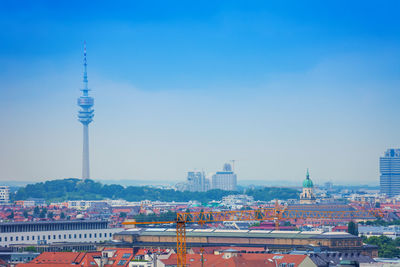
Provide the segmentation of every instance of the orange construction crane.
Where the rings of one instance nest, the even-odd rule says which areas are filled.
[[[278,230],[280,219],[305,219],[309,218],[322,219],[357,219],[369,217],[381,217],[383,216],[382,212],[376,210],[366,211],[365,210],[359,211],[355,210],[349,211],[309,211],[289,209],[276,204],[274,208],[263,208],[256,210],[224,211],[211,211],[189,212],[178,212],[176,219],[172,221],[138,222],[127,221],[123,223],[124,225],[139,224],[163,224],[176,223],[177,251],[177,267],[186,267],[186,224],[195,223],[202,225],[206,223],[229,221],[255,221],[274,220]]]

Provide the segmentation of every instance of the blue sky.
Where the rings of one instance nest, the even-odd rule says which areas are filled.
[[[81,176],[81,126],[76,119],[77,109],[76,102],[82,83],[82,42],[87,41],[89,85],[95,98],[95,121],[90,125],[92,177],[98,179],[183,180],[186,171],[196,168],[210,172],[219,170],[226,160],[237,159],[238,180],[282,181],[301,182],[308,167],[316,183],[324,182],[377,184],[379,180],[378,158],[388,147],[399,147],[400,26],[398,1],[277,1],[270,3],[263,1],[100,1],[2,1],[0,6],[0,121],[2,128],[0,139],[0,180],[36,180]]]

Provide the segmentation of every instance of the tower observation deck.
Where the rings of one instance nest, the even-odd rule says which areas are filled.
[[[88,125],[93,121],[94,111],[92,108],[94,104],[94,98],[90,97],[89,94],[90,89],[88,88],[87,69],[86,46],[86,42],[84,45],[84,69],[83,80],[84,86],[82,90],[81,88],[82,93],[81,97],[78,98],[77,101],[78,106],[81,108],[78,113],[78,120],[82,123],[83,127],[83,148],[82,169],[82,179],[90,179],[89,160],[89,130]]]

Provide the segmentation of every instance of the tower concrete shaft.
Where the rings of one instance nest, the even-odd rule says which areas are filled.
[[[82,93],[81,97],[78,98],[77,103],[81,108],[78,113],[78,120],[82,123],[83,127],[83,142],[82,175],[82,179],[90,179],[89,154],[89,124],[93,121],[94,111],[92,108],[94,104],[94,99],[88,95],[90,90],[88,87],[87,70],[86,47],[86,42],[84,48],[84,70],[83,79],[84,87],[85,88],[81,89]]]

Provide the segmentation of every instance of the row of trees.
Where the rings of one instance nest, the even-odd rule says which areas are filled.
[[[383,235],[379,236],[372,236],[368,238],[364,236],[362,237],[364,243],[378,246],[378,253],[379,257],[388,258],[400,257],[400,249],[398,248],[400,245],[400,238],[393,239]]]
[[[383,235],[379,236],[372,236],[368,238],[362,235],[363,242],[370,245],[376,245],[378,248],[378,253],[379,257],[389,258],[398,257],[400,256],[400,249],[398,248],[400,245],[400,238],[392,239],[386,236]],[[351,221],[348,225],[348,232],[353,235],[358,236],[359,232],[358,231],[358,225]],[[384,221],[380,219],[373,221],[367,221],[365,224],[372,225],[380,225]],[[364,224],[362,221],[361,224]],[[385,222],[388,223],[390,222]]]
[[[131,186],[125,187],[116,184],[108,185],[104,185],[98,182],[91,180],[83,180],[72,178],[69,179],[55,180],[31,184],[20,188],[13,197],[14,200],[25,200],[29,198],[42,198],[48,201],[83,200],[99,200],[107,198],[112,199],[124,199],[128,201],[139,201],[145,199],[149,200],[170,201],[185,201],[196,200],[202,203],[206,203],[212,200],[220,199],[225,196],[233,194],[239,194],[240,192],[234,191],[214,190],[210,190],[206,192],[201,192],[177,191],[170,189],[161,189],[144,186]],[[298,194],[297,190],[289,188],[282,188],[266,187],[264,188],[247,190],[246,195],[253,196],[255,200],[268,201],[277,198],[282,199],[297,198]]]

